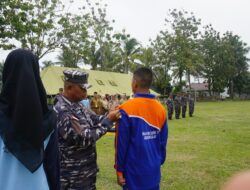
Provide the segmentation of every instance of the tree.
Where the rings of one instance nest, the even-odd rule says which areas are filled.
[[[244,84],[242,92],[247,94],[249,97],[250,93],[250,72],[247,72],[246,74],[246,78],[244,80]]]
[[[86,57],[85,58],[85,63],[86,63],[92,66],[92,69],[108,70],[107,69],[108,64],[110,67],[110,62],[109,62],[112,57],[113,56],[108,53],[113,53],[113,46],[114,44],[112,40],[112,35],[113,27],[109,24],[111,23],[107,18],[107,9],[106,11],[107,4],[102,5],[99,1],[94,2],[89,0],[87,0],[87,6],[89,9],[91,19],[89,20],[90,22],[90,29],[89,27],[90,39],[89,52],[88,52]],[[111,21],[114,22],[114,20]]]
[[[55,63],[49,60],[48,62],[47,60],[42,62],[42,68],[41,66],[42,70],[48,67],[55,65]]]
[[[60,37],[64,39],[61,48],[63,53],[59,56],[61,64],[69,66],[76,67],[78,63],[83,63],[91,66],[91,69],[100,70],[111,70],[115,69],[115,61],[117,61],[117,55],[113,41],[111,33],[113,29],[110,24],[106,17],[106,4],[104,5],[96,1],[86,1],[83,6],[78,8],[78,14],[67,13],[60,19],[59,23],[61,27]],[[71,58],[66,57],[63,55],[69,55]]]
[[[57,22],[63,7],[60,0],[54,0],[50,1],[46,0],[36,0],[10,1],[2,0],[0,8],[0,23],[1,21],[0,28],[1,34],[0,36],[1,40],[0,47],[6,49],[10,49],[16,47],[28,48],[40,59],[45,55],[51,52],[60,45],[60,40],[57,35],[58,31]]]
[[[57,57],[58,62],[57,60],[57,62],[60,66],[74,68],[78,68],[78,62],[79,60],[74,56],[76,56],[73,51],[65,47],[61,53]]]
[[[170,83],[171,79],[170,74],[169,76],[170,66],[171,65],[173,58],[173,51],[174,51],[172,42],[173,38],[171,36],[168,32],[169,31],[161,31],[159,35],[157,35],[156,39],[151,43],[153,52],[153,57],[151,58],[152,62],[149,66],[153,69],[155,76],[155,80],[153,84],[156,90],[160,92],[165,95],[166,94],[170,94],[172,88]]]
[[[235,88],[240,94],[243,89],[244,81],[243,77],[248,68],[248,59],[246,55],[250,49],[241,41],[239,36],[234,35],[230,32],[226,32],[221,38],[220,33],[219,33],[213,29],[212,25],[205,26],[205,31],[200,42],[201,46],[201,50],[203,57],[203,63],[201,69],[201,75],[208,79],[208,86],[211,96],[211,88],[215,92],[223,92],[225,87],[229,87],[230,93],[231,98],[233,98]],[[237,87],[233,86],[236,82]]]
[[[195,75],[197,66],[199,64],[201,55],[199,54],[198,47],[198,43],[197,39],[199,32],[200,19],[196,19],[193,13],[188,12],[183,10],[179,11],[176,9],[169,10],[168,16],[165,20],[167,26],[170,26],[171,31],[165,30],[167,31],[161,31],[157,38],[157,43],[159,48],[160,55],[165,53],[165,57],[169,56],[169,60],[168,64],[172,67],[174,77],[179,79],[179,85],[182,85],[182,79],[185,74],[188,76],[188,81],[190,85],[190,74]]]
[[[150,66],[155,65],[156,59],[155,61],[154,50],[152,47],[147,47],[149,48],[141,48],[141,54],[139,54],[137,58],[140,60],[145,67],[152,67]]]
[[[172,90],[172,86],[170,82],[171,81],[171,77],[170,76],[166,70],[160,67],[157,67],[157,66],[152,69],[154,74],[153,88],[158,92],[164,95],[168,94],[168,95],[170,94]]]
[[[204,27],[204,34],[202,34],[202,38],[200,40],[200,50],[202,53],[202,59],[203,57],[202,65],[200,65],[199,72],[201,76],[207,79],[209,94],[212,95],[212,91],[223,89],[225,88],[225,80],[221,78],[225,76],[220,73],[221,72],[217,72],[217,70],[220,70],[221,64],[223,65],[223,61],[220,61],[220,57],[222,54],[221,42],[220,33],[215,30],[212,26],[213,25],[208,25]],[[221,88],[220,86],[222,86],[222,89]]]
[[[56,58],[59,60],[59,64],[62,66],[69,67],[77,67],[77,64],[85,59],[86,55],[87,49],[90,43],[88,30],[89,22],[88,23],[89,16],[86,14],[82,13],[82,15],[76,15],[69,13],[68,13],[64,15],[66,16],[62,16],[58,23],[59,23],[61,29],[58,35],[62,40],[62,43],[60,47],[61,49],[61,54]]]
[[[138,41],[134,38],[131,38],[130,35],[125,33],[125,30],[122,31],[124,32],[115,34],[114,37],[117,41],[116,43],[119,50],[122,58],[122,62],[119,63],[120,71],[124,73],[129,73],[127,72],[132,71],[135,63],[135,59],[139,56],[139,54],[141,51],[141,46]]]
[[[247,55],[249,51],[249,47],[247,47],[247,44],[242,41],[238,35],[235,35],[231,32],[226,32],[223,36],[222,40],[224,52],[224,57],[225,63],[227,67],[226,68],[225,73],[227,77],[228,86],[230,91],[230,96],[233,100],[234,96],[234,82],[235,80],[240,78],[240,76],[248,70],[248,64],[249,58],[248,60]]]
[[[236,76],[233,80],[234,86],[234,91],[235,91],[239,94],[239,98],[240,97],[242,93],[249,93],[247,89],[250,87],[249,82],[250,84],[250,79],[249,81],[250,77],[249,72],[246,71],[240,75]]]

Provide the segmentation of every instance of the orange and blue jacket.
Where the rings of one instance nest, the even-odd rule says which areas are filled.
[[[158,186],[159,186],[161,173],[160,172],[160,167],[164,162],[166,158],[166,147],[168,135],[168,127],[166,113],[165,109],[155,97],[153,94],[135,94],[133,99],[129,100],[120,106],[121,118],[117,123],[116,130],[116,164],[115,164],[117,175],[123,175],[126,180],[126,189],[133,190],[138,190],[153,189]]]

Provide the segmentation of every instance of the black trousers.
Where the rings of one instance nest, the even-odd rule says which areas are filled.
[[[96,177],[89,177],[86,181],[78,180],[74,182],[73,181],[67,182],[65,182],[61,181],[61,190],[96,190]]]
[[[182,118],[185,118],[187,107],[188,106],[182,106]]]

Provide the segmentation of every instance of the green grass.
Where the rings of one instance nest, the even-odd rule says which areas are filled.
[[[218,190],[228,177],[239,171],[243,170],[250,169],[250,101],[238,101],[234,102],[228,101],[225,102],[197,103],[195,109],[195,113],[194,117],[177,120],[173,120],[169,121],[169,138],[167,148],[167,160],[162,168],[161,190]],[[98,162],[100,169],[97,180],[97,190],[113,190],[120,189],[116,183],[116,179],[114,167],[114,136],[107,135],[97,142],[98,156]]]

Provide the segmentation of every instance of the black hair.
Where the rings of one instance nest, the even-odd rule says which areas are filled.
[[[133,74],[134,79],[138,82],[138,85],[142,88],[150,88],[153,80],[153,74],[152,70],[146,67],[143,67],[136,69]]]

